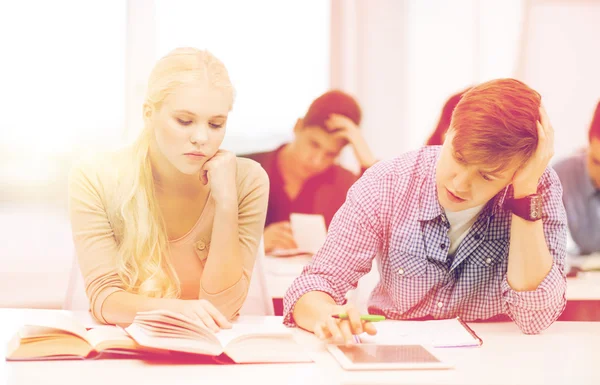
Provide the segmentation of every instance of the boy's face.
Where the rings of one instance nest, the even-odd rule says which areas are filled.
[[[445,210],[452,212],[456,212],[485,204],[492,199],[495,195],[512,182],[513,177],[519,166],[511,163],[506,169],[500,171],[492,172],[494,165],[469,164],[460,153],[456,152],[452,144],[454,132],[448,132],[442,148],[441,154],[436,165],[436,181],[438,201]]]
[[[333,165],[347,141],[317,126],[312,127],[304,127],[300,119],[294,128],[295,138],[290,145],[297,161],[294,170],[290,170],[299,178],[306,179],[321,173]]]
[[[588,150],[588,155],[587,160],[590,177],[592,181],[596,188],[600,189],[600,138],[592,138]]]

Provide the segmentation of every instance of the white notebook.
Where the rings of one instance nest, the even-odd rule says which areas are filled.
[[[470,347],[481,346],[483,342],[467,324],[457,317],[453,319],[418,321],[394,321],[388,320],[374,324],[378,332],[375,336],[364,334],[359,337],[362,343],[367,343],[387,345],[426,345],[438,348],[445,347]]]
[[[299,250],[304,251],[311,254],[315,254],[321,247],[325,241],[327,233],[324,215],[291,213],[290,216],[290,224],[294,238]]]

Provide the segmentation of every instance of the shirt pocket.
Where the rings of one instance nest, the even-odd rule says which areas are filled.
[[[493,239],[485,240],[477,247],[466,261],[465,268],[464,278],[470,281],[468,284],[472,289],[471,296],[471,308],[474,313],[470,318],[487,319],[504,312],[503,300],[502,296],[501,287],[502,282],[506,273],[508,259],[509,239]]]
[[[400,313],[404,313],[426,297],[427,292],[430,290],[431,283],[427,275],[428,263],[425,257],[421,257],[416,255],[397,250],[391,250],[388,256],[389,260],[388,267],[384,273],[386,280],[386,287],[395,304],[397,309]]]
[[[194,244],[194,250],[202,265],[204,268],[209,252],[210,246],[210,242],[205,239],[201,238],[199,238]]]

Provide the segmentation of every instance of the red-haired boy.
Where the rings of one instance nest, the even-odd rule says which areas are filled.
[[[345,293],[356,287],[358,279],[369,271],[374,257],[378,261],[380,281],[370,296],[368,311],[394,319],[416,319],[460,317],[466,321],[487,319],[507,313],[524,333],[538,333],[556,320],[564,308],[566,283],[564,268],[566,233],[565,210],[561,200],[562,190],[555,172],[547,166],[553,154],[553,132],[538,93],[519,81],[511,79],[499,79],[479,85],[466,92],[454,111],[450,128],[443,146],[430,146],[372,166],[350,190],[344,204],[334,217],[325,244],[289,289],[284,300],[285,322],[311,331],[322,338],[334,337],[340,341],[352,341],[352,334],[376,333],[374,325],[360,320],[357,309],[345,302]],[[335,320],[331,315],[344,312],[349,314],[349,320]]]

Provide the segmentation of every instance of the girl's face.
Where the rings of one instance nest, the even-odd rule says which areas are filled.
[[[180,86],[172,93],[165,98],[157,111],[148,106],[145,107],[145,116],[153,132],[153,137],[161,159],[168,162],[177,170],[184,174],[189,175],[199,174],[204,164],[216,154],[224,138],[226,127],[227,117],[232,104],[231,96],[228,92],[216,88],[202,81],[198,81]]]

